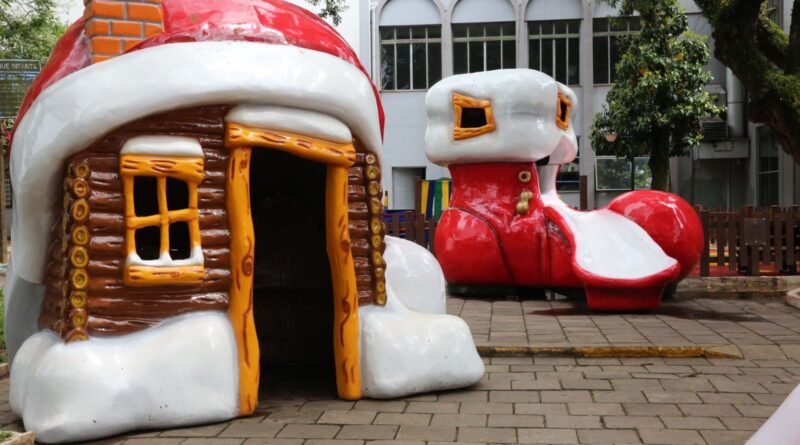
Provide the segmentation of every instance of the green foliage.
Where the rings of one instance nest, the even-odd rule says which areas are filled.
[[[319,12],[319,16],[324,19],[330,19],[337,27],[341,22],[341,13],[345,11],[348,7],[344,4],[345,0],[308,0],[308,2],[315,6],[319,6],[322,2],[323,5],[321,11]]]
[[[0,59],[26,59],[42,61],[46,60],[59,37],[63,34],[67,26],[58,19],[55,12],[56,4],[55,0],[0,0]]]
[[[596,115],[591,137],[593,145],[598,152],[627,157],[649,155],[654,189],[667,189],[669,173],[668,159],[672,156],[686,156],[702,139],[700,117],[719,116],[724,110],[716,105],[713,97],[704,89],[713,76],[704,68],[709,60],[709,50],[704,40],[688,32],[688,21],[676,0],[607,0],[611,5],[620,6],[621,15],[629,16],[639,12],[642,32],[623,38],[621,43],[623,54],[617,66],[617,80],[607,96],[607,103],[602,112]],[[615,142],[608,142],[605,136],[611,132],[619,135]]]

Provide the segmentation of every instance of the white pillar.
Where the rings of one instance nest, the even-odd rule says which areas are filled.
[[[580,81],[583,91],[582,110],[583,136],[579,147],[580,159],[580,174],[587,176],[587,204],[590,209],[595,208],[595,154],[592,148],[590,139],[591,129],[594,119],[594,112],[593,101],[594,95],[593,62],[593,22],[595,6],[595,0],[583,0],[583,17],[580,30],[580,52],[581,56],[580,73]]]

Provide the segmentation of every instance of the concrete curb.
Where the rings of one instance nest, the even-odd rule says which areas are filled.
[[[733,277],[693,277],[685,279],[679,283],[676,294],[677,298],[715,298],[750,297],[762,297],[781,298],[787,292],[800,286],[800,276],[767,276],[745,277],[735,276]]]
[[[720,358],[739,359],[743,358],[742,352],[735,345],[707,346],[656,346],[648,345],[636,346],[562,347],[540,346],[493,346],[483,345],[476,348],[482,357],[503,357],[552,356],[560,356],[584,358],[619,358],[642,357],[677,358]]]

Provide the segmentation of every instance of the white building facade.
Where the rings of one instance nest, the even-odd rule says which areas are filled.
[[[371,72],[380,89],[386,115],[385,145],[383,162],[384,188],[389,194],[389,209],[414,209],[414,178],[435,179],[450,177],[447,169],[429,163],[425,157],[424,136],[426,125],[425,96],[428,88],[442,78],[456,74],[505,68],[533,68],[549,74],[575,91],[581,104],[576,116],[576,130],[580,145],[579,157],[575,163],[563,167],[559,182],[559,190],[564,200],[577,206],[579,202],[579,177],[586,176],[589,208],[601,206],[633,187],[646,187],[646,158],[637,159],[633,169],[628,161],[595,154],[589,139],[594,115],[601,111],[615,76],[614,64],[619,60],[618,37],[638,31],[638,19],[608,20],[618,12],[601,1],[590,0],[373,0],[370,4]],[[691,202],[713,208],[738,208],[745,205],[764,206],[777,205],[786,206],[800,203],[800,170],[778,146],[767,127],[746,123],[745,92],[738,80],[715,58],[707,66],[714,77],[708,89],[729,107],[728,122],[710,122],[707,128],[707,141],[693,149],[692,157],[672,159],[671,188]],[[713,53],[712,28],[692,0],[681,0],[693,32],[707,36]],[[788,32],[792,1],[770,0],[771,14]]]

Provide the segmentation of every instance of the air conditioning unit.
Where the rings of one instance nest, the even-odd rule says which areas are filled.
[[[728,125],[727,121],[717,118],[713,119],[705,119],[701,120],[701,126],[703,137],[703,142],[717,142],[726,141],[729,139],[728,132]]]

